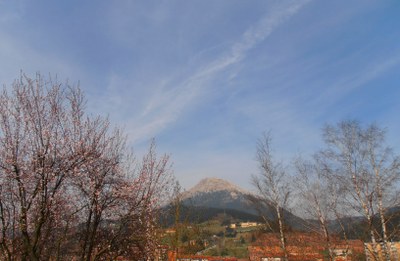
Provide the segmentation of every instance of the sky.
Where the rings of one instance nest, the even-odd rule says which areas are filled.
[[[123,128],[134,151],[139,155],[144,152],[152,138],[156,139],[158,152],[170,154],[175,176],[184,188],[189,188],[205,177],[216,177],[226,179],[242,187],[251,189],[251,176],[259,173],[255,157],[257,140],[266,130],[271,132],[274,157],[287,163],[300,154],[309,155],[322,147],[321,128],[326,124],[334,124],[342,120],[355,119],[364,124],[375,123],[388,130],[388,141],[395,149],[400,147],[400,29],[400,0],[344,0],[330,1],[308,0],[224,0],[186,0],[100,1],[0,0],[0,84],[8,86],[23,72],[32,78],[38,72],[46,76],[50,75],[73,85],[80,85],[88,101],[87,109],[90,114],[108,116],[113,124]]]

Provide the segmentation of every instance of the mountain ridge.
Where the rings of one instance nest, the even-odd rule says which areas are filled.
[[[189,190],[182,193],[182,204],[188,207],[197,208],[201,208],[204,212],[207,209],[220,209],[223,214],[226,210],[230,210],[239,212],[256,217],[260,217],[260,215],[253,203],[252,204],[248,198],[255,195],[226,180],[218,178],[207,178],[203,179]],[[295,228],[301,229],[303,226],[303,220],[289,211],[284,209],[285,218],[289,225]],[[267,209],[263,214],[266,218],[273,220],[275,215],[273,211]]]
[[[189,190],[182,193],[182,203],[187,206],[215,208],[220,209],[230,209],[247,213],[253,215],[257,215],[257,211],[251,206],[247,198],[251,193],[226,180],[218,178],[206,178],[201,180]]]
[[[203,193],[212,193],[222,191],[229,191],[233,193],[239,193],[247,195],[247,194],[251,194],[251,193],[228,181],[220,178],[208,177],[210,178],[205,178],[201,180],[194,186],[190,189],[189,190],[182,193],[182,199],[186,199],[195,196],[196,194]]]

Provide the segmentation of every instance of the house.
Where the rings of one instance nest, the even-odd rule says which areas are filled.
[[[287,235],[286,246],[288,256],[290,261],[311,261],[324,260],[328,254],[326,244],[322,238],[319,235],[311,233],[291,233]],[[284,260],[285,255],[280,246],[279,236],[273,233],[269,233],[260,238],[256,243],[248,247],[250,261],[277,261]],[[347,242],[337,239],[331,241],[331,247],[335,256],[335,261],[341,261],[358,260],[358,255],[363,253],[363,242],[359,240],[348,241]]]
[[[243,229],[244,228],[255,227],[259,225],[258,223],[254,222],[241,222],[240,225]]]

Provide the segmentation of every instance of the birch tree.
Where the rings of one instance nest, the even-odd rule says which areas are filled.
[[[281,163],[275,161],[272,154],[271,141],[270,133],[266,133],[258,140],[257,147],[256,159],[259,165],[260,173],[252,177],[252,181],[257,193],[255,196],[251,196],[250,199],[256,206],[269,228],[272,229],[270,222],[271,217],[277,221],[278,225],[279,240],[282,251],[286,260],[288,259],[288,253],[286,245],[286,226],[284,216],[284,210],[288,205],[291,190],[289,185],[288,176]]]
[[[390,260],[390,249],[388,248],[389,238],[388,232],[386,228],[387,224],[386,212],[389,207],[395,205],[396,197],[392,197],[393,192],[397,189],[400,168],[399,159],[385,143],[385,131],[377,126],[372,124],[364,128],[356,121],[341,121],[336,126],[328,125],[324,128],[323,133],[324,138],[327,148],[322,153],[326,161],[326,168],[330,173],[330,178],[339,184],[344,191],[343,196],[346,203],[354,212],[359,213],[364,217],[367,223],[372,247],[372,255],[379,261],[378,241],[382,243],[383,256],[386,260]],[[379,215],[379,228],[374,227],[374,220]]]
[[[295,187],[298,197],[297,208],[302,211],[301,215],[305,217],[304,224],[307,230],[311,231],[320,235],[325,242],[325,246],[329,255],[329,260],[335,260],[335,240],[339,236],[343,237],[347,245],[347,251],[349,249],[346,230],[342,221],[342,211],[340,199],[341,189],[334,181],[330,180],[326,170],[321,162],[318,154],[317,154],[309,161],[299,158],[295,161],[296,175],[294,181]],[[339,229],[332,230],[332,220],[338,224]]]

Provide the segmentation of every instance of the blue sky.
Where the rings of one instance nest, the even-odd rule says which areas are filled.
[[[186,189],[208,176],[224,178],[246,188],[250,187],[250,176],[257,173],[255,158],[255,143],[263,131],[271,130],[276,158],[288,161],[300,153],[309,154],[321,147],[321,127],[326,123],[333,123],[345,119],[357,119],[365,124],[375,122],[388,129],[388,138],[393,147],[400,148],[399,132],[400,92],[400,0],[349,0],[327,1],[312,0],[212,1],[205,0],[155,1],[12,1],[0,0],[0,83],[8,85],[19,75],[20,69],[32,76],[37,72],[54,75],[80,85],[87,95],[89,113],[108,115],[113,123],[124,128],[135,151],[142,153],[152,137],[156,138],[159,151],[171,154],[176,177]]]

